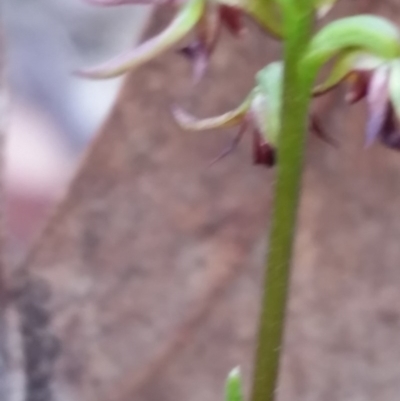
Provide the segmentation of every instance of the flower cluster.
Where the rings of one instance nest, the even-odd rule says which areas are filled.
[[[400,134],[397,128],[397,120],[400,116],[400,34],[396,27],[380,17],[365,15],[344,18],[327,25],[315,35],[304,55],[301,74],[310,74],[313,82],[319,69],[330,60],[334,60],[333,66],[327,79],[315,87],[313,96],[319,96],[333,89],[343,82],[349,86],[346,101],[351,104],[366,98],[369,110],[369,116],[366,132],[367,146],[377,140],[391,148],[400,150]],[[164,31],[135,48],[97,67],[76,72],[81,76],[93,79],[111,78],[131,71],[171,48],[179,45],[191,34],[193,39],[180,48],[180,53],[192,61],[195,81],[199,81],[206,69],[211,55],[215,49],[223,26],[236,37],[242,33],[244,16],[250,17],[272,36],[278,39],[285,37],[281,13],[286,0],[85,0],[93,4],[107,6],[126,4],[165,4],[179,8],[174,18]],[[283,80],[283,64],[276,61],[263,69],[257,75],[255,87],[239,107],[220,116],[199,120],[177,107],[173,108],[174,117],[180,126],[187,130],[203,130],[238,126],[238,132],[229,148],[220,155],[218,160],[233,150],[245,133],[250,132],[253,140],[253,163],[274,166],[276,159],[276,147],[279,133]],[[336,0],[315,0],[316,16],[323,17],[332,7]],[[309,115],[309,130],[328,140],[321,129],[316,116]]]

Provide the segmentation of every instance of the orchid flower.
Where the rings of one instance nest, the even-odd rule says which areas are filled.
[[[274,5],[272,0],[265,1],[255,0],[246,1],[240,0],[188,0],[179,5],[178,12],[166,29],[156,36],[133,49],[97,67],[76,71],[77,75],[91,79],[105,79],[119,76],[142,65],[168,50],[179,45],[190,33],[194,32],[196,38],[188,45],[184,46],[181,52],[192,60],[194,65],[194,74],[196,81],[204,74],[209,58],[216,45],[222,26],[226,27],[231,33],[237,36],[243,31],[243,19],[244,13],[252,16],[268,31],[273,35],[279,37],[281,33],[273,11]],[[114,0],[89,0],[90,3],[106,6],[137,3],[154,4],[170,3],[175,0]]]
[[[244,24],[243,20],[245,15],[249,16],[273,37],[281,39],[283,35],[281,14],[278,0],[150,0],[85,0],[90,4],[104,6],[113,6],[130,4],[177,5],[179,8],[174,18],[164,31],[135,48],[124,53],[99,66],[76,71],[77,75],[91,79],[104,79],[116,77],[135,69],[168,50],[180,44],[189,34],[194,33],[194,39],[180,50],[181,54],[185,55],[193,64],[195,82],[198,82],[206,70],[211,54],[215,48],[220,35],[221,28],[224,27],[236,37],[243,32]],[[332,6],[335,0],[316,0],[316,7],[318,15],[323,16]]]
[[[398,125],[400,117],[400,49],[399,45],[400,33],[394,25],[378,17],[369,17],[370,29],[376,28],[382,37],[382,42],[374,45],[381,45],[378,55],[376,51],[367,51],[364,46],[344,50],[337,57],[327,79],[315,88],[314,95],[318,96],[331,90],[343,82],[347,85],[348,89],[346,96],[346,100],[349,104],[353,104],[365,98],[368,106],[368,120],[366,128],[366,146],[370,145],[377,140],[391,148],[400,150],[400,131]]]
[[[276,163],[276,149],[280,127],[280,118],[282,98],[283,66],[281,62],[274,62],[267,66],[258,73],[256,79],[257,85],[237,108],[221,115],[203,119],[198,119],[177,107],[173,107],[173,114],[178,125],[184,130],[199,131],[233,127],[239,127],[231,145],[214,160],[220,159],[232,151],[247,132],[251,133],[253,144],[253,164],[260,164],[271,167]],[[310,130],[323,138],[329,140],[321,128],[316,116],[310,114],[309,121]]]

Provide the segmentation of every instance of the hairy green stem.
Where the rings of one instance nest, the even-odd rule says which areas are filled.
[[[269,242],[269,251],[266,262],[266,271],[254,371],[251,401],[271,401],[275,400],[283,334],[284,322],[290,276],[290,269],[296,223],[302,173],[304,146],[308,126],[308,109],[312,82],[299,74],[299,67],[301,58],[310,40],[313,24],[313,0],[292,0],[291,8],[285,9],[285,64],[284,93],[281,131],[278,144],[278,166],[273,209]],[[290,0],[284,0],[287,5]]]

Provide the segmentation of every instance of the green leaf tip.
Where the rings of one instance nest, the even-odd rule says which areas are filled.
[[[225,388],[225,401],[243,401],[242,385],[242,381],[241,376],[240,367],[236,367],[232,369],[227,378]]]

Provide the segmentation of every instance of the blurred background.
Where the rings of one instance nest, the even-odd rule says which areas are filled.
[[[51,205],[64,189],[85,148],[108,113],[121,83],[121,79],[97,82],[82,80],[72,75],[74,69],[100,62],[135,44],[138,40],[149,15],[150,7],[142,6],[124,6],[106,9],[88,5],[82,0],[4,0],[2,5],[7,57],[7,73],[10,95],[10,111],[6,151],[6,180],[8,199],[8,223],[11,237],[15,245],[23,245],[38,230]]]

